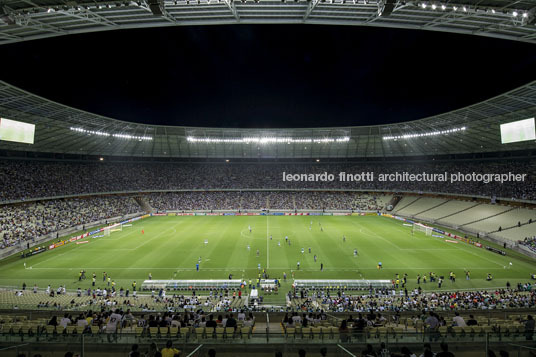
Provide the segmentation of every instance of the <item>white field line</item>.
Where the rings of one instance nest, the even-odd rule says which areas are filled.
[[[40,268],[32,268],[38,270],[55,270],[78,269],[82,268],[87,269],[93,269],[97,270],[101,269],[114,270],[164,270],[187,271],[193,271],[197,268],[165,267],[73,267],[69,268],[63,267],[42,267]],[[245,270],[257,270],[256,267],[249,268],[239,267],[226,267],[224,268],[200,268],[200,270],[208,271]],[[378,270],[375,268],[370,268],[324,268],[324,271],[337,271],[335,272],[345,271]],[[430,269],[430,267],[401,267],[385,268],[385,267],[381,270],[392,270],[394,271],[403,269],[416,270],[420,269],[425,270]],[[465,267],[471,270],[505,270],[502,268],[493,268],[471,267]],[[299,272],[308,271],[321,271],[318,269],[300,269]],[[288,270],[288,267],[276,267],[271,270]],[[440,267],[438,268],[434,267],[434,269],[452,269],[452,267]],[[291,271],[299,271],[295,269],[291,269]]]
[[[267,217],[267,229],[266,227],[267,233],[266,237],[267,249],[267,265],[266,265],[268,270],[269,266],[269,216],[265,216]]]

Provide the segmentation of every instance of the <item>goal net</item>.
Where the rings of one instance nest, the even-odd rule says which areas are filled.
[[[429,227],[422,224],[416,223],[414,223],[413,226],[413,232],[419,232],[417,231],[424,232],[427,236],[431,236],[433,231],[433,227]]]
[[[113,232],[122,231],[123,225],[121,224],[116,224],[106,227],[104,227],[103,234],[105,236],[111,236],[109,235]]]

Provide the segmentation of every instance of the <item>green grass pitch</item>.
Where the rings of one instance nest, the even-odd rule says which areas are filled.
[[[536,266],[533,260],[511,251],[503,256],[460,242],[456,244],[417,231],[413,236],[410,227],[404,226],[402,222],[387,217],[367,216],[160,216],[137,221],[130,227],[124,227],[121,232],[114,232],[108,237],[86,239],[90,243],[77,245],[72,243],[24,260],[16,256],[0,261],[0,286],[21,286],[24,281],[30,289],[36,283],[40,288],[50,284],[54,287],[64,283],[70,289],[78,287],[87,289],[91,284],[91,273],[97,273],[97,286],[103,287],[102,272],[106,271],[116,283],[116,288],[129,288],[135,279],[139,287],[151,272],[153,279],[227,279],[230,273],[236,279],[256,279],[258,263],[273,278],[282,278],[285,271],[288,278],[284,289],[288,290],[293,273],[296,279],[392,279],[395,274],[408,274],[408,287],[415,288],[417,274],[426,274],[431,271],[446,277],[451,270],[457,274],[456,283],[444,282],[443,289],[460,289],[505,287],[506,283],[528,282]],[[86,269],[88,280],[78,283],[78,271]],[[437,289],[437,283],[420,284],[426,290]],[[471,280],[465,280],[464,269],[471,270]],[[485,280],[486,273],[492,273],[495,279],[490,282]],[[196,272],[196,263],[201,256],[200,270]],[[379,260],[383,263],[383,270],[376,269]],[[324,272],[320,271],[320,263],[324,263]],[[285,236],[289,237],[291,244],[286,244]],[[354,249],[358,249],[358,256],[354,257]],[[297,272],[297,261],[302,265]],[[312,257],[316,254],[318,258],[316,263]],[[247,226],[253,227],[251,234]]]

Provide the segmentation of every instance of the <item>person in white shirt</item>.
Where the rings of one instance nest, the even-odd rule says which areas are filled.
[[[462,327],[466,327],[467,326],[463,318],[464,317],[459,316],[459,313],[457,312],[455,312],[455,317],[453,318],[454,326]]]
[[[77,326],[81,327],[85,327],[84,328],[88,326],[88,322],[81,313],[80,315],[77,322]]]
[[[71,324],[71,320],[69,319],[68,314],[65,314],[63,318],[60,321],[60,326],[64,327],[65,329],[67,326],[67,325]]]
[[[238,321],[244,321],[246,316],[244,312],[242,311],[240,311],[237,316]]]
[[[298,324],[302,322],[301,316],[300,316],[296,313],[295,312],[292,318],[294,324]]]
[[[122,315],[119,314],[119,310],[116,309],[114,313],[111,314],[108,321],[106,325],[106,332],[109,333],[113,333],[115,332],[117,328],[117,324],[122,320]]]

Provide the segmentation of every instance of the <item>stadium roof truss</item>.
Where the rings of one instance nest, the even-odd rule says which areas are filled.
[[[329,128],[281,129],[233,129],[146,125],[108,118],[66,106],[35,95],[0,81],[0,116],[36,124],[34,145],[0,141],[0,150],[28,151],[67,154],[90,155],[205,159],[218,158],[227,159],[238,158],[250,160],[259,159],[276,159],[371,158],[479,153],[536,149],[536,140],[501,145],[500,124],[533,117],[536,113],[536,81],[480,103],[442,114],[414,121],[385,125]],[[274,138],[280,141],[251,141],[251,138]],[[203,141],[191,141],[192,136]]]
[[[507,1],[503,0],[418,0],[414,1],[398,0],[135,0],[0,0],[0,45],[34,39],[80,33],[120,29],[189,25],[278,23],[299,24],[297,23],[388,27],[449,32],[485,36],[532,43],[536,43],[536,0]]]

